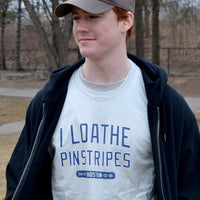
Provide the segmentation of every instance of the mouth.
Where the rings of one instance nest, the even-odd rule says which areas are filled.
[[[79,42],[85,42],[94,41],[96,39],[90,38],[81,38],[80,37]]]

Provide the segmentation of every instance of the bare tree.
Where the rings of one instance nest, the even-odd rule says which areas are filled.
[[[144,33],[146,38],[150,36],[150,26],[149,28],[150,24],[150,19],[149,21],[150,17],[150,11],[149,6],[150,8],[149,4],[150,4],[149,0],[144,0]]]
[[[152,41],[152,50],[153,48],[152,57],[152,62],[155,64],[159,65],[160,63],[160,54],[159,37],[159,0],[152,0],[152,38],[153,36]]]
[[[17,30],[16,45],[16,70],[19,71],[23,70],[21,65],[20,58],[20,52],[21,40],[20,42],[21,38],[21,17],[22,11],[21,6],[22,0],[18,0],[18,9],[17,16],[18,14],[17,19]]]
[[[65,66],[67,63],[68,48],[68,44],[71,34],[72,25],[72,21],[71,18],[65,16],[64,31],[61,29],[59,20],[56,16],[54,12],[55,9],[58,4],[58,0],[52,0],[52,21],[51,25],[52,25],[53,44],[57,54],[59,65],[60,66]]]
[[[143,0],[138,0],[136,1],[135,18],[135,28],[136,26],[135,33],[135,38],[136,42],[135,40],[136,46],[136,55],[142,57],[144,57],[144,36],[143,19],[143,13],[142,15],[143,7]]]
[[[5,50],[5,46],[4,42],[5,36],[5,21],[6,17],[9,4],[9,0],[4,0],[0,2],[0,6],[1,22],[1,61],[0,66],[1,64],[1,69],[5,70],[7,69],[6,65]]]
[[[28,12],[31,19],[36,29],[40,35],[42,42],[43,45],[45,50],[50,64],[49,69],[50,71],[54,69],[58,68],[58,65],[55,54],[54,53],[49,42],[47,34],[44,28],[43,27],[41,22],[35,11],[33,6],[32,5],[29,0],[23,0],[24,3],[27,11]]]
[[[43,1],[43,7],[45,8],[45,12],[49,14],[48,15],[52,29],[53,42],[50,42],[49,39],[48,34],[45,30],[41,21],[30,1],[31,0],[23,0],[30,17],[34,25],[41,37],[43,45],[47,55],[50,65],[49,69],[50,71],[57,68],[62,66],[67,65],[68,49],[68,42],[71,35],[71,26],[72,28],[71,20],[66,20],[65,23],[67,26],[68,31],[64,32],[60,26],[60,23],[58,19],[55,15],[54,12],[55,8],[58,3],[58,0],[51,0],[52,6],[52,12],[47,5],[47,3],[45,0],[41,0]]]

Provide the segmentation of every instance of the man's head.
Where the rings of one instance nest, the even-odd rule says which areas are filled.
[[[113,9],[119,21],[127,18],[128,16],[127,12],[132,12],[130,13],[134,14],[135,6],[135,0],[68,0],[60,4],[56,7],[55,13],[57,17],[62,17],[72,12],[72,10],[73,6],[77,7],[87,12],[94,14],[100,14],[105,12],[111,9]],[[133,26],[127,31],[126,41],[126,43],[131,35]]]
[[[105,12],[115,7],[117,7],[123,9],[123,10],[132,12],[134,15],[135,4],[135,0],[68,0],[60,4],[56,7],[55,13],[57,17],[62,17],[72,12],[72,7],[75,6],[87,12],[94,14],[100,14]]]

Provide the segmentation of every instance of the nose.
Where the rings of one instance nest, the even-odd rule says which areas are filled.
[[[84,32],[89,32],[90,28],[89,24],[86,19],[81,18],[81,20],[80,18],[77,24],[76,22],[76,26],[75,24],[77,31]]]

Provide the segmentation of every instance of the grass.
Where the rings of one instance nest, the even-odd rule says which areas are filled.
[[[196,117],[198,124],[200,130],[200,113],[196,113],[196,115],[195,113]]]
[[[25,114],[29,103],[30,103],[30,99],[28,98],[5,97],[0,97],[0,125],[11,122],[16,121],[20,121],[25,119]],[[0,200],[2,200],[5,196],[6,189],[5,172],[6,166],[9,160],[14,148],[16,144],[19,133],[15,133],[15,134],[4,135],[0,135]]]
[[[14,98],[10,97],[8,98],[0,97],[0,125],[10,122],[24,120],[27,107],[30,101],[30,99],[26,98]],[[6,166],[9,160],[15,146],[20,133],[16,133],[14,134],[4,135],[0,135],[0,200],[1,200],[5,197],[6,187],[6,183],[5,174]],[[200,126],[200,113],[197,113],[196,116],[198,122],[199,128]]]
[[[9,122],[18,121],[24,120],[26,111],[27,108],[29,103],[30,103],[30,99],[29,98],[25,98],[7,97],[0,97],[0,125],[4,124]]]
[[[6,185],[5,172],[6,166],[9,160],[14,148],[16,144],[17,138],[18,140],[19,133],[15,133],[15,134],[4,135],[0,135],[0,200],[4,200],[3,199],[5,196],[6,189]]]

